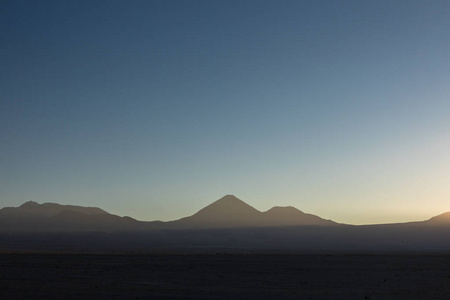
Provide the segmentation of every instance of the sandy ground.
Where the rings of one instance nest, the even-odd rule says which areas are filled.
[[[229,254],[211,255],[142,255],[2,254],[0,258],[0,299],[450,299],[450,256],[438,255],[433,256],[417,255],[367,255],[233,255]]]

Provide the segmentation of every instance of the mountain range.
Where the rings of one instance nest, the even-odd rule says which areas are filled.
[[[206,251],[206,249],[220,249],[224,251],[241,251],[250,249],[260,251],[328,252],[407,251],[450,251],[450,211],[423,221],[392,224],[366,225],[353,225],[341,224],[305,213],[293,207],[274,207],[263,213],[232,195],[227,195],[189,216],[173,221],[139,221],[129,217],[122,217],[111,214],[100,208],[48,203],[40,204],[30,201],[18,207],[7,207],[0,209],[0,251],[87,251],[91,252],[106,251],[176,251]]]
[[[156,221],[150,222],[138,221],[130,217],[120,217],[116,215],[110,214],[102,209],[94,207],[85,207],[52,203],[39,204],[31,201],[25,203],[18,207],[8,207],[0,209],[0,221],[3,225],[0,229],[8,229],[14,231],[49,231],[104,230],[110,231],[156,229],[166,228],[171,229],[190,229],[264,227],[312,225],[319,226],[334,226],[338,224],[330,220],[326,220],[314,215],[305,213],[293,207],[274,207],[265,212],[261,212],[232,195],[227,195],[202,209],[193,215],[178,220],[166,222]]]

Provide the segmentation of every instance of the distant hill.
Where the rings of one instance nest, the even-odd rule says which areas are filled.
[[[109,214],[107,212],[99,208],[95,207],[87,207],[68,205],[63,205],[55,203],[45,203],[41,204],[31,201],[29,201],[16,208],[10,207],[4,208],[0,210],[0,214],[30,214],[47,216],[51,216],[56,215],[64,211],[71,211],[78,212],[83,214],[88,215]]]
[[[45,203],[41,204],[31,201],[29,201],[18,207],[7,207],[0,209],[0,230],[19,231],[89,231],[93,230],[98,231],[107,231],[123,229],[130,229],[134,228],[138,221],[128,217],[123,218],[109,213],[97,207],[86,207],[70,205],[63,205],[55,203]]]
[[[338,223],[330,220],[326,220],[315,215],[305,213],[293,207],[289,206],[287,207],[274,207],[263,213],[264,218],[265,226],[291,226],[310,225],[327,226],[338,225]]]

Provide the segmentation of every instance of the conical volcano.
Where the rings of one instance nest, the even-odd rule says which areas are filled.
[[[205,207],[193,215],[171,223],[182,226],[186,228],[196,227],[200,228],[204,227],[208,228],[227,227],[244,227],[253,226],[260,223],[262,219],[261,212],[232,195],[227,195]]]
[[[236,197],[232,195],[227,195],[216,201],[197,212],[194,216],[198,218],[205,218],[224,219],[232,217],[236,219],[259,216],[260,212],[251,206]]]

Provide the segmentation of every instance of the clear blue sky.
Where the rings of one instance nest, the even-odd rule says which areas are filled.
[[[1,1],[0,3],[0,206],[16,206],[28,201],[97,206],[117,215],[129,215],[142,220],[170,220],[189,215],[226,194],[233,194],[260,210],[287,205],[340,222],[356,224],[419,220],[450,210],[450,1],[102,1]]]

